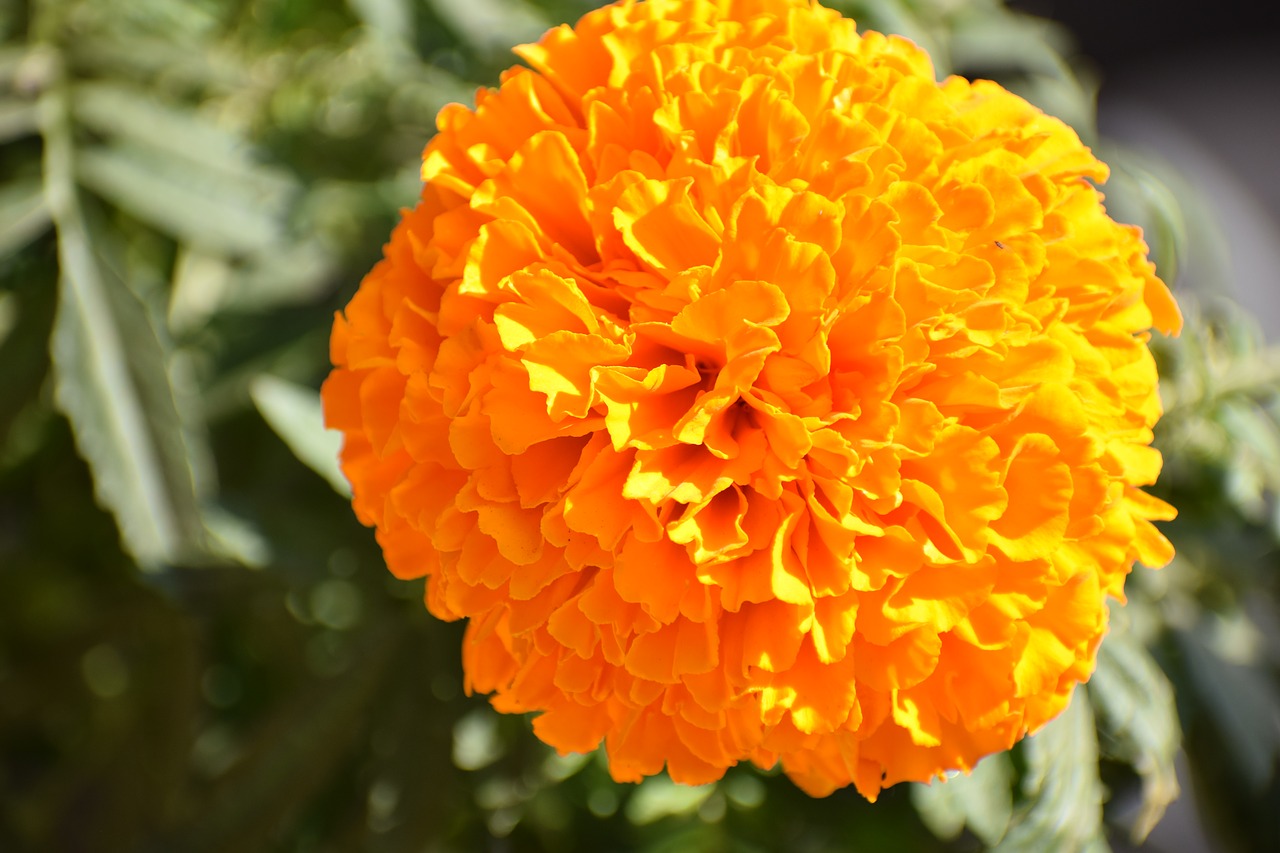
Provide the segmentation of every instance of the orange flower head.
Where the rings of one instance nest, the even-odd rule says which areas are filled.
[[[852,783],[868,799],[898,780],[927,780],[1009,746],[1055,717],[1092,670],[1108,611],[1134,561],[1162,566],[1173,552],[1151,521],[1173,517],[1171,508],[1138,489],[1155,481],[1162,459],[1149,445],[1160,410],[1148,329],[1177,332],[1181,318],[1136,229],[1109,219],[1096,186],[1108,172],[1069,128],[991,82],[936,78],[927,54],[907,40],[857,30],[837,13],[802,0],[653,0],[609,5],[516,50],[525,61],[469,107],[446,106],[423,158],[424,191],[332,330],[333,372],[322,391],[329,425],[346,433],[342,458],[360,520],[374,527],[392,573],[426,580],[427,607],[441,619],[469,618],[463,654],[467,685],[505,712],[533,712],[536,735],[563,753],[606,746],[614,779],[632,782],[665,769],[678,783],[709,783],[739,761],[781,765],[799,786],[817,796]]]

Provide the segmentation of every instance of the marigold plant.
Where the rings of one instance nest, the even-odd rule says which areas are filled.
[[[562,752],[607,748],[613,778],[634,781],[666,769],[680,783],[707,783],[741,760],[782,767],[806,791],[821,796],[850,783],[872,800],[884,786],[969,767],[1053,719],[1092,670],[1108,612],[1135,560],[1159,567],[1173,552],[1152,523],[1174,512],[1138,488],[1155,482],[1162,459],[1149,445],[1160,410],[1148,329],[1177,332],[1180,313],[1148,259],[1139,230],[1112,222],[1094,185],[1108,174],[1070,128],[989,81],[937,80],[928,55],[907,40],[864,31],[822,6],[791,0],[656,0],[607,6],[516,51],[532,67],[512,69],[471,108],[447,106],[423,158],[423,193],[333,329],[333,372],[322,391],[328,422],[346,435],[342,459],[360,519],[374,527],[392,573],[427,580],[427,606],[439,618],[469,620],[463,655],[467,686],[506,712],[536,712],[536,734]]]

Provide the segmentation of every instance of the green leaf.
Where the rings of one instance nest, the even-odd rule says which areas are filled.
[[[1012,781],[1013,771],[1007,754],[999,753],[984,758],[969,775],[958,774],[951,778],[912,786],[912,800],[922,820],[937,837],[946,840],[955,839],[966,825],[980,839],[989,846],[999,842],[1009,827],[1013,811]]]
[[[325,429],[320,401],[316,391],[264,374],[251,384],[251,396],[260,413],[300,461],[319,474],[340,494],[350,497],[350,487],[340,469],[338,459],[342,443],[341,433]]]
[[[1181,744],[1181,731],[1172,689],[1168,679],[1144,647],[1127,631],[1117,626],[1101,645],[1096,670],[1088,684],[1088,694],[1097,715],[1099,729],[1103,734],[1103,753],[1129,763],[1140,774],[1143,786],[1142,807],[1132,828],[1133,841],[1140,843],[1148,835],[1180,792],[1174,763]]]
[[[12,78],[16,76],[23,64],[31,54],[30,48],[25,45],[17,45],[8,44],[0,46],[0,86],[8,86]]]
[[[146,569],[190,559],[202,540],[199,503],[190,466],[169,440],[180,434],[180,420],[166,389],[165,353],[141,303],[122,286],[108,289],[86,234],[62,227],[58,238],[63,270],[59,291],[59,306],[51,340],[56,403],[72,424],[78,447],[92,469],[97,497],[116,517],[126,547]]]
[[[1062,61],[1057,45],[1051,41],[1054,31],[1045,20],[1013,15],[968,14],[960,17],[952,34],[950,46],[952,58],[957,67],[973,67],[990,70],[1003,70],[1057,77],[1070,77],[1070,73]]]
[[[254,84],[254,69],[239,53],[217,44],[209,45],[206,49],[194,50],[175,42],[172,37],[133,32],[126,38],[102,38],[86,39],[75,45],[74,51],[77,64],[106,77],[130,75],[144,81],[150,81],[163,74],[167,83],[233,91],[242,90]]]
[[[259,569],[267,566],[272,558],[272,550],[269,542],[252,523],[216,505],[205,505],[203,512],[203,519],[207,536],[207,545],[211,554],[251,568]]]
[[[46,231],[50,223],[50,216],[41,181],[37,178],[15,181],[0,190],[0,259],[21,249]]]
[[[1265,789],[1273,774],[1275,763],[1280,757],[1280,723],[1274,710],[1280,706],[1280,691],[1265,669],[1258,666],[1233,663],[1216,654],[1208,638],[1208,623],[1202,622],[1191,630],[1177,630],[1174,634],[1178,641],[1195,688],[1194,694],[1220,732],[1233,766],[1244,783],[1242,787],[1256,794]]]
[[[249,190],[223,180],[216,171],[195,169],[173,157],[136,146],[112,146],[100,145],[77,153],[77,171],[84,186],[160,231],[204,249],[236,255],[248,254],[267,249],[281,239],[284,201],[264,190]]]
[[[687,814],[695,810],[716,791],[716,784],[693,786],[679,785],[665,776],[654,776],[644,780],[628,800],[625,809],[628,820],[635,825],[645,825],[669,816]]]
[[[413,17],[411,7],[405,0],[348,0],[348,4],[356,14],[370,29],[389,42],[398,43],[406,41],[412,35]]]
[[[1268,412],[1248,397],[1236,397],[1222,401],[1215,414],[1215,419],[1225,430],[1233,452],[1226,473],[1226,494],[1237,506],[1245,517],[1255,521],[1265,520],[1268,511],[1266,493],[1280,487],[1280,428]]]
[[[520,0],[430,0],[432,6],[440,17],[456,31],[461,40],[481,53],[504,54],[514,45],[535,40],[549,28],[550,22],[537,8]]]
[[[74,183],[74,154],[65,89],[57,84],[41,98],[41,122],[45,143],[45,183],[49,206],[57,229],[60,273],[58,306],[50,342],[55,402],[71,423],[78,449],[92,469],[96,498],[114,514],[126,549],[147,569],[172,564],[200,552],[203,533],[194,473],[183,443],[183,419],[178,413],[168,371],[169,356],[145,306],[122,282],[109,280],[97,254],[94,235],[86,221]]]
[[[1171,284],[1177,281],[1189,245],[1187,224],[1182,202],[1153,164],[1159,163],[1153,156],[1113,144],[1107,144],[1098,152],[1113,171],[1105,186],[1107,210],[1117,221],[1136,224],[1141,227],[1160,276]]]
[[[1042,851],[1059,851],[1075,853],[1096,853],[1109,850],[1102,829],[1103,788],[1098,775],[1098,749],[1093,712],[1084,690],[1077,690],[1066,710],[1035,735],[1023,741],[1027,766],[1021,787],[1028,803],[1016,816],[1002,842],[994,849],[1000,853],[1036,853]]]
[[[178,338],[202,328],[210,319],[225,309],[241,314],[262,312],[285,305],[312,304],[330,287],[338,264],[333,251],[320,239],[310,239],[290,245],[276,245],[238,263],[220,254],[201,250],[188,246],[180,252],[174,268],[168,315],[168,326]]]
[[[314,239],[274,248],[248,259],[244,268],[228,280],[225,306],[240,311],[261,311],[285,305],[313,302],[331,283],[337,263],[333,251],[322,241]]]
[[[0,100],[0,143],[4,143],[30,135],[37,131],[37,118],[36,109],[33,104],[8,98]]]
[[[0,347],[2,347],[15,326],[18,318],[17,298],[14,294],[7,292],[0,292]]]
[[[274,200],[293,191],[296,184],[285,173],[260,163],[259,153],[248,141],[229,131],[196,110],[169,104],[138,88],[111,82],[78,83],[73,90],[73,115],[77,122],[120,143],[128,143],[181,160],[190,168],[217,172],[220,179],[237,184],[242,191]]]

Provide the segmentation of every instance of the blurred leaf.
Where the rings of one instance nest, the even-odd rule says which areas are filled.
[[[453,729],[452,757],[455,765],[462,770],[473,771],[489,766],[503,756],[508,748],[499,737],[499,723],[496,712],[487,707],[480,707],[458,720]]]
[[[521,0],[430,0],[431,5],[444,21],[454,29],[463,41],[481,53],[506,54],[514,45],[537,40],[550,26],[550,22],[536,7]]]
[[[161,34],[131,33],[127,39],[103,37],[84,40],[76,44],[74,56],[77,64],[104,77],[132,77],[139,83],[152,83],[162,73],[168,83],[234,91],[245,88],[253,82],[253,68],[243,57],[217,44],[204,45],[201,50],[192,50]]]
[[[162,232],[176,238],[213,251],[245,255],[266,249],[281,239],[283,204],[268,192],[245,189],[225,181],[215,170],[199,170],[159,151],[147,151],[140,147],[98,145],[77,153],[77,171],[85,186]]]
[[[1109,143],[1098,153],[1111,168],[1111,174],[1105,186],[1107,211],[1118,221],[1136,224],[1142,228],[1160,276],[1171,285],[1178,281],[1188,243],[1187,225],[1182,202],[1154,165],[1158,160],[1148,153],[1140,154],[1130,149]]]
[[[1133,841],[1140,843],[1148,835],[1180,793],[1174,763],[1182,740],[1172,689],[1168,679],[1143,646],[1128,631],[1117,625],[1100,646],[1097,669],[1088,683],[1088,696],[1097,715],[1099,728],[1104,734],[1103,753],[1129,763],[1140,775],[1143,785],[1142,807],[1132,829]]]
[[[145,91],[131,86],[108,82],[78,83],[73,92],[73,115],[77,121],[104,136],[161,152],[189,163],[192,168],[217,172],[220,180],[233,182],[244,191],[272,201],[294,190],[294,183],[284,172],[264,166],[258,159],[259,153],[245,140],[226,130],[197,111],[164,103]]]
[[[994,70],[1010,70],[1053,77],[1071,76],[1058,53],[1064,45],[1052,43],[1051,37],[1055,31],[1049,21],[1007,13],[998,15],[969,13],[958,16],[950,41],[951,56],[956,66]]]
[[[34,104],[13,99],[3,98],[0,102],[0,144],[35,133],[37,127],[37,116]]]
[[[1086,853],[1109,850],[1102,829],[1103,788],[1098,776],[1098,749],[1093,713],[1084,689],[1077,689],[1067,709],[1035,735],[1023,741],[1027,766],[1021,788],[1028,803],[1017,814],[1004,839],[995,849],[1001,853],[1038,853],[1042,851],[1072,851]]]
[[[1095,144],[1097,133],[1094,123],[1096,93],[1091,85],[1087,85],[1072,72],[1065,70],[1054,74],[1030,74],[1021,79],[1006,80],[1008,88],[1048,114],[1062,120],[1072,127],[1087,145]]]
[[[0,292],[0,347],[2,347],[16,324],[18,316],[17,297],[7,292]]]
[[[1266,519],[1267,503],[1264,496],[1266,491],[1275,491],[1280,484],[1280,427],[1268,412],[1247,398],[1239,397],[1222,401],[1216,413],[1216,419],[1227,430],[1237,459],[1228,469],[1227,486],[1228,494],[1246,516],[1256,521]]]
[[[22,64],[29,54],[29,48],[22,44],[0,45],[0,84],[7,84],[17,73]]]
[[[646,778],[631,795],[627,802],[625,810],[628,820],[634,825],[645,825],[670,816],[690,813],[695,810],[715,792],[717,786],[713,784],[694,786],[678,785],[665,775]]]
[[[203,328],[211,318],[224,311],[246,314],[260,313],[279,307],[313,302],[330,288],[338,262],[327,244],[317,238],[293,244],[277,244],[238,263],[218,253],[205,251],[192,246],[183,246],[174,268],[167,322],[169,327],[179,338]]]
[[[342,444],[341,433],[325,430],[320,400],[316,391],[263,374],[252,382],[251,395],[257,408],[267,422],[285,442],[300,461],[319,474],[340,494],[346,497],[350,497],[350,487],[338,464],[338,457]]]
[[[336,262],[334,254],[326,244],[316,238],[284,246],[278,246],[247,259],[245,267],[228,280],[225,307],[232,307],[238,311],[260,311],[281,306],[312,301],[330,286]]]
[[[50,223],[50,215],[45,200],[44,192],[40,179],[31,178],[14,182],[0,189],[0,259],[17,251],[45,232]]]
[[[394,43],[407,41],[412,32],[413,17],[411,8],[407,0],[348,0],[348,3],[359,18],[371,29],[387,41]]]
[[[167,316],[167,324],[172,333],[181,338],[184,334],[203,328],[210,318],[223,306],[229,281],[234,274],[231,262],[223,256],[188,246],[180,247],[174,267]]]
[[[202,511],[209,551],[214,555],[253,568],[262,568],[268,565],[272,557],[271,544],[251,522],[215,505],[206,505]]]
[[[969,775],[959,774],[945,780],[936,780],[929,784],[912,785],[912,799],[922,820],[937,837],[944,839],[955,839],[966,826],[988,846],[997,844],[1008,829],[1013,813],[1013,798],[1012,791],[1013,773],[1007,753],[997,753],[982,759]]]
[[[1222,740],[1232,756],[1232,764],[1243,778],[1244,788],[1256,792],[1264,788],[1273,776],[1280,753],[1280,691],[1266,672],[1257,667],[1231,663],[1214,654],[1204,636],[1204,625],[1194,630],[1175,631],[1175,635],[1185,656],[1190,676],[1196,688],[1195,694],[1222,735]]]

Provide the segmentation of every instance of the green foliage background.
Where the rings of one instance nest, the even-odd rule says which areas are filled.
[[[832,850],[1102,850],[1137,845],[1178,793],[1174,756],[1184,746],[1196,803],[1222,849],[1280,849],[1280,623],[1276,558],[1280,527],[1280,359],[1228,302],[1192,299],[1222,283],[1177,281],[1190,319],[1182,339],[1158,342],[1168,413],[1157,436],[1168,463],[1159,491],[1183,511],[1168,529],[1180,556],[1162,573],[1136,570],[1093,679],[1062,717],[1020,747],[942,785],[896,787],[871,806],[851,790],[813,801],[776,774],[737,767],[720,784],[688,790],[657,777],[637,787],[612,784],[599,756],[558,758],[532,736],[526,719],[499,716],[461,690],[458,625],[435,623],[421,608],[421,587],[388,576],[371,534],[353,519],[314,392],[326,372],[329,318],[346,301],[417,189],[417,159],[441,104],[470,98],[513,60],[507,49],[589,8],[571,0],[0,0],[0,851]],[[1071,47],[1061,31],[988,0],[849,0],[838,5],[866,26],[906,34],[930,49],[941,71],[995,77],[1076,126],[1115,168],[1107,200],[1116,217],[1142,224],[1167,279],[1189,253],[1220,253],[1199,202],[1155,160],[1095,140],[1091,89],[1063,58]]]

